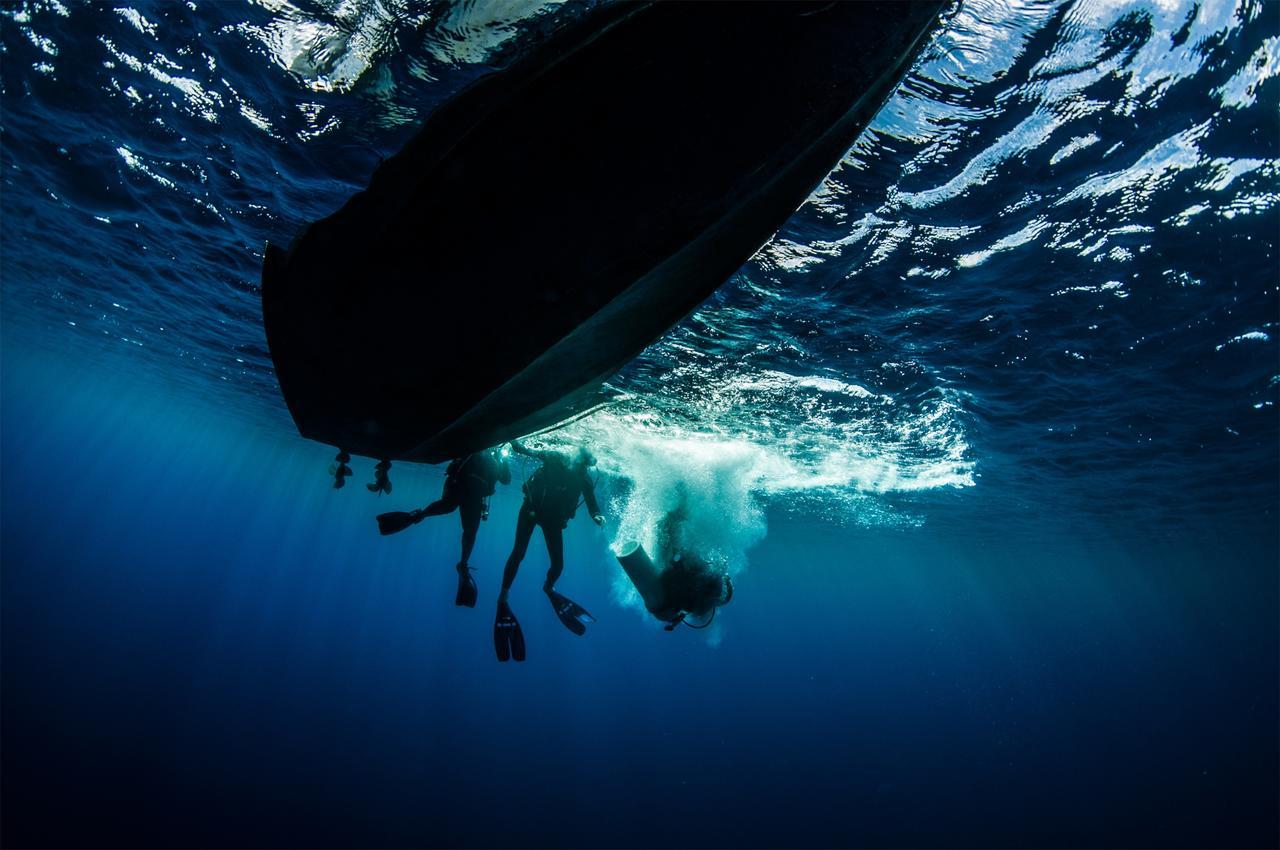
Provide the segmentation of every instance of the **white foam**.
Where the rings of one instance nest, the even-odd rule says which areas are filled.
[[[714,376],[690,367],[677,376],[684,391],[655,396],[631,396],[544,438],[550,444],[589,444],[610,501],[605,505],[612,548],[634,539],[655,552],[655,530],[664,516],[682,503],[687,519],[682,533],[703,555],[735,574],[746,568],[749,550],[765,537],[767,509],[797,510],[834,525],[899,525],[917,522],[884,501],[886,495],[974,485],[974,469],[960,423],[962,410],[956,397],[944,392],[907,410],[890,397],[832,377],[761,370]],[[640,600],[619,568],[614,595],[619,603],[642,610]]]

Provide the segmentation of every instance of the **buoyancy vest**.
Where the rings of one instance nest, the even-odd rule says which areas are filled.
[[[574,515],[583,491],[583,473],[560,462],[546,461],[524,484],[526,501],[540,523],[552,523],[564,526]]]

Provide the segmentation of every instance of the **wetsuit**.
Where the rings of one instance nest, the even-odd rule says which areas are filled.
[[[513,549],[506,563],[502,587],[504,592],[510,588],[526,553],[535,525],[542,529],[550,561],[545,587],[551,588],[563,572],[563,530],[574,515],[580,500],[584,502],[591,516],[601,515],[586,466],[553,451],[538,451],[517,447],[517,451],[541,461],[542,465],[525,484],[525,498],[519,513]]]
[[[678,621],[685,614],[705,616],[720,604],[725,587],[722,574],[699,556],[683,548],[681,530],[686,518],[685,504],[682,498],[677,507],[666,515],[656,528],[656,551],[659,564],[663,565],[660,580],[662,591],[662,604],[656,608],[647,606],[658,619],[670,622]]]
[[[455,510],[459,510],[462,527],[462,552],[461,563],[466,564],[473,549],[484,508],[484,500],[495,492],[497,483],[508,484],[512,478],[506,459],[499,459],[490,451],[483,451],[453,460],[447,468],[442,498],[422,509],[423,516],[434,516],[446,514]]]

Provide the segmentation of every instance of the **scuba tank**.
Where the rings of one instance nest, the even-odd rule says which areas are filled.
[[[581,486],[572,467],[564,464],[558,464],[552,469],[553,462],[545,461],[525,483],[523,488],[533,515],[540,521],[554,521],[566,524],[575,515],[578,504]]]
[[[653,562],[639,542],[633,540],[625,543],[617,555],[618,561],[636,588],[650,613],[662,619],[665,597],[661,582],[661,572]]]

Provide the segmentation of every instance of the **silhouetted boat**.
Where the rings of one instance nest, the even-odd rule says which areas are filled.
[[[284,398],[303,436],[371,457],[437,462],[551,426],[594,405],[600,384],[707,297],[769,239],[846,152],[904,75],[938,18],[940,2],[667,2],[613,5],[592,13],[502,69],[475,82],[436,110],[408,146],[378,167],[369,186],[333,215],[309,226],[287,252],[269,244],[263,271],[263,307],[267,338]]]

